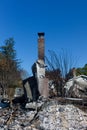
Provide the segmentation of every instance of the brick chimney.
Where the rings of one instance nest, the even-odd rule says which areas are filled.
[[[43,60],[44,62],[44,49],[45,51],[44,42],[44,37],[45,33],[44,32],[40,32],[39,34],[38,32],[38,60]]]
[[[45,57],[45,53],[44,49],[45,51],[44,40],[44,35],[46,35],[42,32],[41,32],[39,33],[38,34],[38,59],[36,63],[36,76],[38,87],[38,88],[40,95],[47,98],[49,94],[48,80],[45,76],[45,66],[46,68],[45,64],[45,60],[44,55]]]

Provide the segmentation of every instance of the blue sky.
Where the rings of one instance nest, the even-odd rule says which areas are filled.
[[[30,75],[31,73],[31,67],[33,63],[37,60],[37,37],[38,39],[37,33],[40,32],[45,32],[45,54],[48,55],[48,50],[52,50],[56,52],[57,53],[59,53],[62,48],[65,50],[69,50],[77,61],[76,66],[84,66],[85,63],[87,63],[87,0],[0,0],[0,45],[3,45],[4,41],[5,40],[11,37],[13,37],[15,41],[15,48],[17,52],[17,56],[19,60],[20,58],[22,62],[21,67],[28,71]]]

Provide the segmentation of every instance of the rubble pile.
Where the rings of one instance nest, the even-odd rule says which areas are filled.
[[[83,75],[78,75],[80,76],[73,77],[73,78],[68,80],[68,83],[67,81],[64,87],[65,91],[65,96],[68,97],[79,98],[83,98],[87,99],[87,76]]]
[[[86,112],[83,111],[77,107],[76,107],[72,104],[67,104],[63,105],[59,104],[56,102],[52,101],[48,106],[47,104],[47,107],[42,110],[44,111],[39,112],[40,127],[45,130],[87,130],[87,109]]]
[[[40,106],[41,107],[34,110],[26,109],[19,108],[21,107],[19,105],[14,107],[13,109],[11,108],[5,108],[0,110],[0,130],[87,130],[87,107],[85,106],[79,106],[84,108],[84,110],[77,107],[72,104],[61,104],[57,101],[59,100],[49,100],[51,101],[46,101]]]

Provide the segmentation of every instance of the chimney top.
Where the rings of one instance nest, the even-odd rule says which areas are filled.
[[[39,38],[42,37],[44,37],[45,33],[43,32],[39,32],[38,34]]]

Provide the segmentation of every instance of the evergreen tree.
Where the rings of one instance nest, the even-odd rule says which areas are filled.
[[[1,46],[0,49],[0,73],[1,71],[0,76],[0,80],[5,90],[6,89],[8,88],[6,87],[15,86],[16,84],[16,87],[21,79],[20,72],[20,63],[18,59],[16,59],[16,50],[14,48],[14,43],[15,43],[13,38],[8,38],[10,39],[5,40],[5,45]]]
[[[87,64],[85,64],[84,67],[80,68],[77,68],[76,70],[76,74],[79,75],[86,75],[87,77]]]
[[[7,59],[14,60],[16,57],[16,50],[14,48],[14,43],[15,43],[13,38],[8,38],[10,39],[5,40],[5,45],[3,46],[1,46],[1,52]]]

